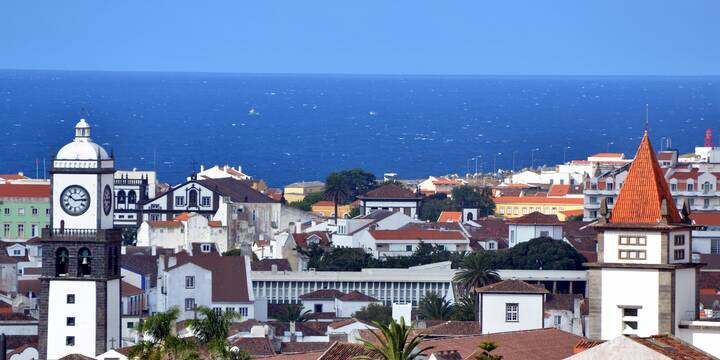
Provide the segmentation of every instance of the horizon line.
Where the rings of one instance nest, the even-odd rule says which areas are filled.
[[[198,74],[221,75],[246,75],[265,76],[269,75],[276,76],[356,76],[379,77],[401,77],[405,76],[414,77],[525,77],[638,77],[667,77],[703,78],[720,77],[720,73],[716,74],[494,74],[450,73],[446,74],[434,73],[363,73],[329,72],[325,73],[319,72],[264,72],[202,71],[158,70],[114,70],[92,69],[35,69],[13,68],[0,68],[0,71],[54,72],[122,73],[170,74]]]

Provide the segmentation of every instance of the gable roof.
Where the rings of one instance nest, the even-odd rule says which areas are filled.
[[[250,302],[249,298],[246,268],[244,256],[186,256],[177,256],[177,264],[164,270],[167,272],[186,264],[191,263],[212,272],[212,302]]]
[[[235,346],[253,356],[263,356],[276,355],[272,344],[267,337],[240,337],[232,342],[231,347],[235,347]]]
[[[274,203],[275,200],[260,192],[252,188],[246,181],[240,180],[230,177],[226,178],[197,180],[197,182],[204,186],[225,196],[230,197],[232,201],[236,202],[253,203]]]
[[[450,321],[446,321],[423,329],[417,329],[417,333],[429,336],[444,336],[467,335],[479,335],[481,334],[479,321]]]
[[[716,211],[714,212],[691,212],[690,217],[696,225],[709,225],[716,226],[720,225],[720,211]]]
[[[121,295],[122,297],[133,296],[143,294],[143,290],[132,285],[132,284],[128,283],[125,281],[121,281]]]
[[[276,265],[278,271],[292,271],[290,263],[288,259],[263,259],[251,262],[251,271],[272,271],[272,265]]]
[[[299,298],[304,300],[311,299],[338,299],[347,294],[340,291],[333,289],[323,289],[309,292],[299,296]]]
[[[316,360],[347,360],[362,356],[367,356],[373,358],[379,358],[375,355],[363,345],[359,344],[344,343],[340,342],[335,342]]]
[[[336,330],[338,329],[352,324],[359,323],[366,325],[369,327],[374,329],[375,327],[374,325],[368,322],[354,318],[350,318],[348,319],[344,319],[336,321],[333,322],[328,325],[328,327]]]
[[[339,298],[342,301],[346,301],[351,302],[349,301],[368,302],[375,302],[380,300],[362,293],[358,291],[352,291],[344,295]]]
[[[543,285],[535,285],[529,284],[521,280],[510,279],[508,280],[503,280],[499,282],[476,289],[478,293],[520,293],[543,294],[548,294],[548,292]]]
[[[303,341],[299,342],[281,342],[280,353],[300,353],[322,351],[327,349],[331,344],[330,342],[314,342]]]
[[[358,197],[360,199],[403,199],[416,200],[422,198],[422,196],[415,193],[398,185],[394,184],[386,184],[376,189],[369,191],[365,194]]]
[[[570,185],[562,184],[555,184],[550,186],[550,188],[547,194],[548,197],[559,196],[563,196],[567,195],[570,189]]]
[[[293,233],[292,235],[295,242],[296,246],[304,249],[309,247],[308,240],[315,236],[319,237],[319,247],[329,247],[331,243],[330,239],[327,232],[321,231],[313,231],[315,232],[301,233]]]
[[[538,225],[561,225],[563,224],[556,215],[549,215],[543,214],[537,211],[534,211],[530,213],[517,218],[511,219],[507,222],[515,224]]]
[[[667,222],[673,224],[681,224],[681,219],[671,194],[663,172],[656,158],[655,154],[650,141],[646,130],[623,185],[610,215],[609,223],[632,223],[659,224],[663,219],[661,207],[664,199],[667,207]]]

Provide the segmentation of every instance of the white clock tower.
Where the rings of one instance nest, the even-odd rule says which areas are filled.
[[[100,146],[94,143],[90,137],[90,125],[83,119],[76,124],[74,141],[64,146],[57,154],[53,161],[52,174],[52,204],[51,227],[42,231],[43,251],[42,288],[40,296],[40,354],[43,359],[58,359],[73,353],[93,357],[112,348],[121,346],[120,317],[120,272],[119,265],[121,238],[121,229],[113,229],[113,205],[114,159]]]

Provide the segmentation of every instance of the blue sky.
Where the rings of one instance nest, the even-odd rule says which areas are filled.
[[[125,0],[121,1],[91,0],[1,0],[0,5],[0,69],[128,70],[133,71],[196,71],[264,73],[445,74],[542,75],[720,75],[720,1],[610,0],[598,1],[564,0],[433,1],[377,0],[350,1],[342,0],[207,0]]]

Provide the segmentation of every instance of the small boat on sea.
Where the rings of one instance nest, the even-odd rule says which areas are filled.
[[[260,114],[253,106],[248,112],[248,116],[259,116]]]

